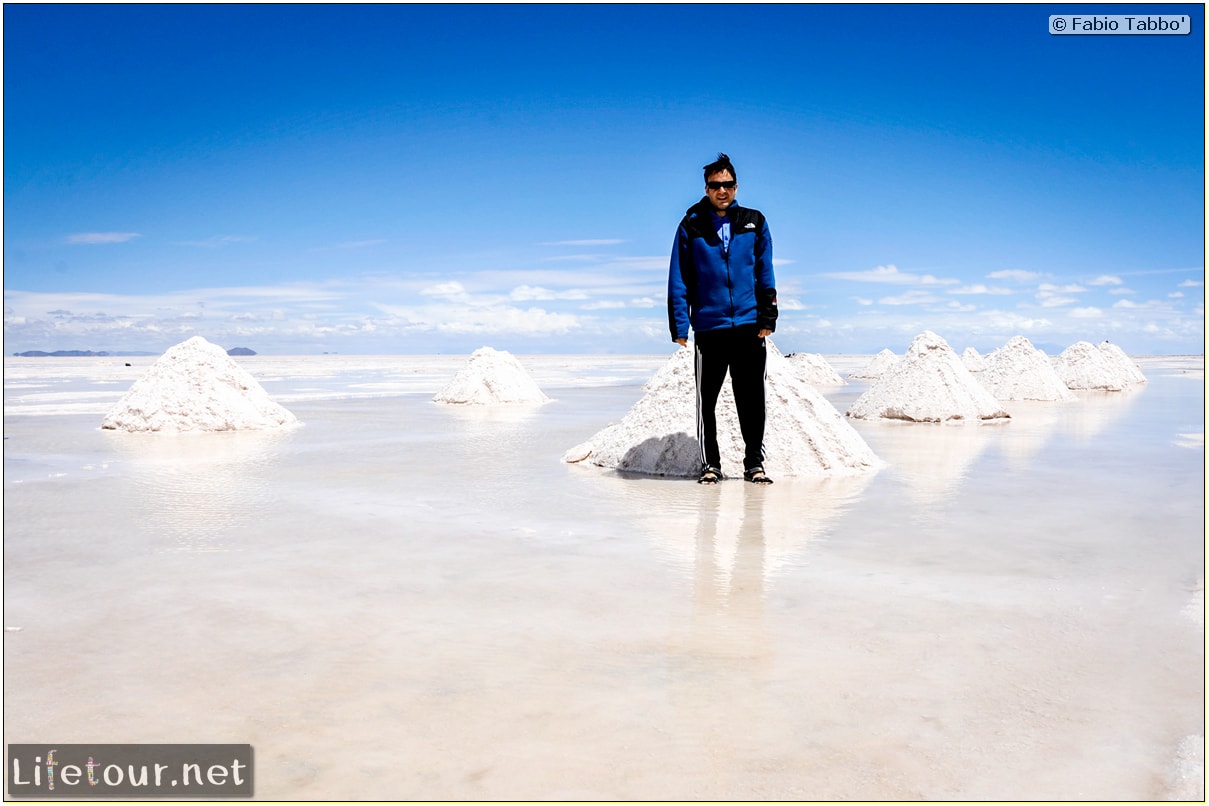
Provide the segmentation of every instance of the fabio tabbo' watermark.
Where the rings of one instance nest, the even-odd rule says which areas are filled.
[[[1154,14],[1110,15],[1076,14],[1049,15],[1049,32],[1054,35],[1154,35],[1189,34],[1191,30],[1191,17],[1187,15]]]

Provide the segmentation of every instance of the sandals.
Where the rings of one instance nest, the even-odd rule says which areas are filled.
[[[704,465],[697,483],[712,485],[719,483],[724,477],[720,468],[715,466]],[[745,480],[755,484],[764,485],[772,484],[773,480],[766,475],[762,466],[758,466],[745,470],[743,476]]]
[[[773,480],[766,475],[762,466],[755,466],[744,471],[744,479],[755,484],[766,485],[772,484]]]

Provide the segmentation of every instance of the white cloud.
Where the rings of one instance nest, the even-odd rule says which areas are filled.
[[[667,261],[663,258],[661,264],[655,272],[637,262],[645,257],[627,262],[617,261],[597,265],[589,268],[561,269],[495,270],[470,273],[461,276],[474,280],[476,287],[494,290],[503,295],[521,284],[551,289],[584,289],[590,292],[600,291],[617,295],[626,294],[641,296],[666,292],[667,276]]]
[[[564,334],[579,326],[579,320],[574,315],[553,313],[537,308],[524,309],[502,306],[476,309],[444,317],[435,325],[438,332],[470,334],[512,334],[529,335]]]
[[[1095,286],[1106,285],[1122,285],[1123,281],[1119,277],[1111,275],[1101,275],[1093,280],[1089,281],[1089,285]]]
[[[76,233],[67,236],[67,242],[73,244],[102,244],[123,243],[141,237],[141,233],[119,232],[94,232],[90,233]]]
[[[1038,299],[1042,307],[1058,307],[1072,304],[1079,301],[1077,298],[1052,295],[1043,296],[1038,294]]]
[[[823,273],[822,277],[860,282],[869,282],[906,285],[947,285],[960,283],[955,279],[943,279],[930,275],[920,275],[899,271],[895,265],[887,265],[864,271],[854,272],[843,272]]]
[[[940,298],[931,293],[918,290],[909,290],[898,296],[884,297],[878,299],[878,304],[895,306],[904,305],[913,305],[942,302]]]
[[[989,287],[983,284],[974,284],[970,285],[948,290],[947,293],[952,294],[991,295],[1009,295],[1013,293],[1010,289],[995,287]]]
[[[453,301],[466,302],[469,297],[463,284],[458,281],[449,281],[422,288],[419,292],[421,295],[447,299]]]
[[[452,308],[446,305],[420,305],[376,303],[372,306],[385,315],[375,326],[387,332],[421,333],[428,332],[462,334],[513,334],[530,336],[546,334],[563,333],[578,326],[579,318],[570,314],[553,313],[541,308],[522,308],[500,304],[473,304]]]
[[[794,264],[796,261],[791,259],[773,258],[773,264],[774,268],[777,267],[785,266]]]
[[[1177,299],[1182,298],[1185,296],[1182,292],[1177,291],[1168,294],[1169,298]]]
[[[550,289],[538,286],[521,285],[515,288],[509,293],[508,298],[513,301],[528,301],[569,300],[581,300],[588,299],[587,293],[579,289],[571,289],[563,291],[554,291]]]
[[[1067,294],[1084,292],[1086,289],[1076,284],[1058,285],[1044,283],[1039,286],[1035,297],[1043,307],[1057,307],[1072,304],[1078,302],[1077,298],[1066,296]]]
[[[1032,281],[1041,278],[1040,273],[1023,270],[998,270],[987,275],[988,279],[1007,280],[1023,283]]]
[[[203,335],[217,343],[248,333],[270,333],[279,338],[299,333],[312,327],[303,323],[306,317],[344,318],[347,303],[344,292],[328,284],[290,284],[281,286],[201,289],[148,296],[84,293],[44,293],[5,291],[6,306],[14,315],[5,319],[5,339],[24,346],[15,349],[75,349],[158,350],[194,335]]]
[[[1147,309],[1157,311],[1162,311],[1173,312],[1177,310],[1176,304],[1171,303],[1165,300],[1155,299],[1139,303],[1127,299],[1123,299],[1116,302],[1112,307],[1119,310],[1142,309]]]
[[[607,338],[611,348],[653,353],[665,347],[665,271],[652,272],[620,263],[563,270],[485,271],[415,277],[373,276],[327,282],[190,290],[151,296],[5,291],[5,336],[10,352],[38,349],[160,350],[198,334],[218,344],[250,347],[262,353],[468,352],[483,344],[485,335],[503,348],[556,352],[598,351]],[[922,329],[934,330],[952,343],[990,349],[1021,333],[1037,343],[1068,344],[1109,332],[1131,352],[1196,353],[1203,343],[1204,316],[1199,290],[1189,295],[1197,299],[1112,300],[1127,305],[1078,307],[1077,286],[1055,283],[1045,286],[1046,306],[1023,294],[1024,305],[999,311],[982,305],[1007,296],[960,296],[946,293],[957,286],[903,287],[883,298],[782,292],[783,326],[778,329],[778,346],[789,351],[857,352],[889,346],[900,352]],[[809,310],[826,305],[826,326]]]
[[[1178,287],[1200,287],[1204,285],[1203,281],[1189,279],[1181,282]]]

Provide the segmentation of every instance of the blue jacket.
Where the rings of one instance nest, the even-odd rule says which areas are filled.
[[[705,197],[687,211],[678,228],[670,260],[668,291],[668,319],[672,340],[687,338],[690,326],[696,333],[753,324],[762,329],[774,330],[778,312],[772,258],[771,236],[765,218],[759,211],[733,203],[728,209],[731,231],[729,251],[725,250],[712,221],[712,206]]]

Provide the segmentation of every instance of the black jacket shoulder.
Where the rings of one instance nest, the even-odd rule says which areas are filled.
[[[712,209],[707,199],[703,198],[688,209],[681,223],[687,232],[708,238],[717,237],[712,225]],[[753,229],[758,233],[762,231],[765,224],[765,217],[759,210],[742,206],[735,202],[728,209],[728,216],[735,231],[742,231],[746,229]],[[754,227],[746,227],[750,223]]]

